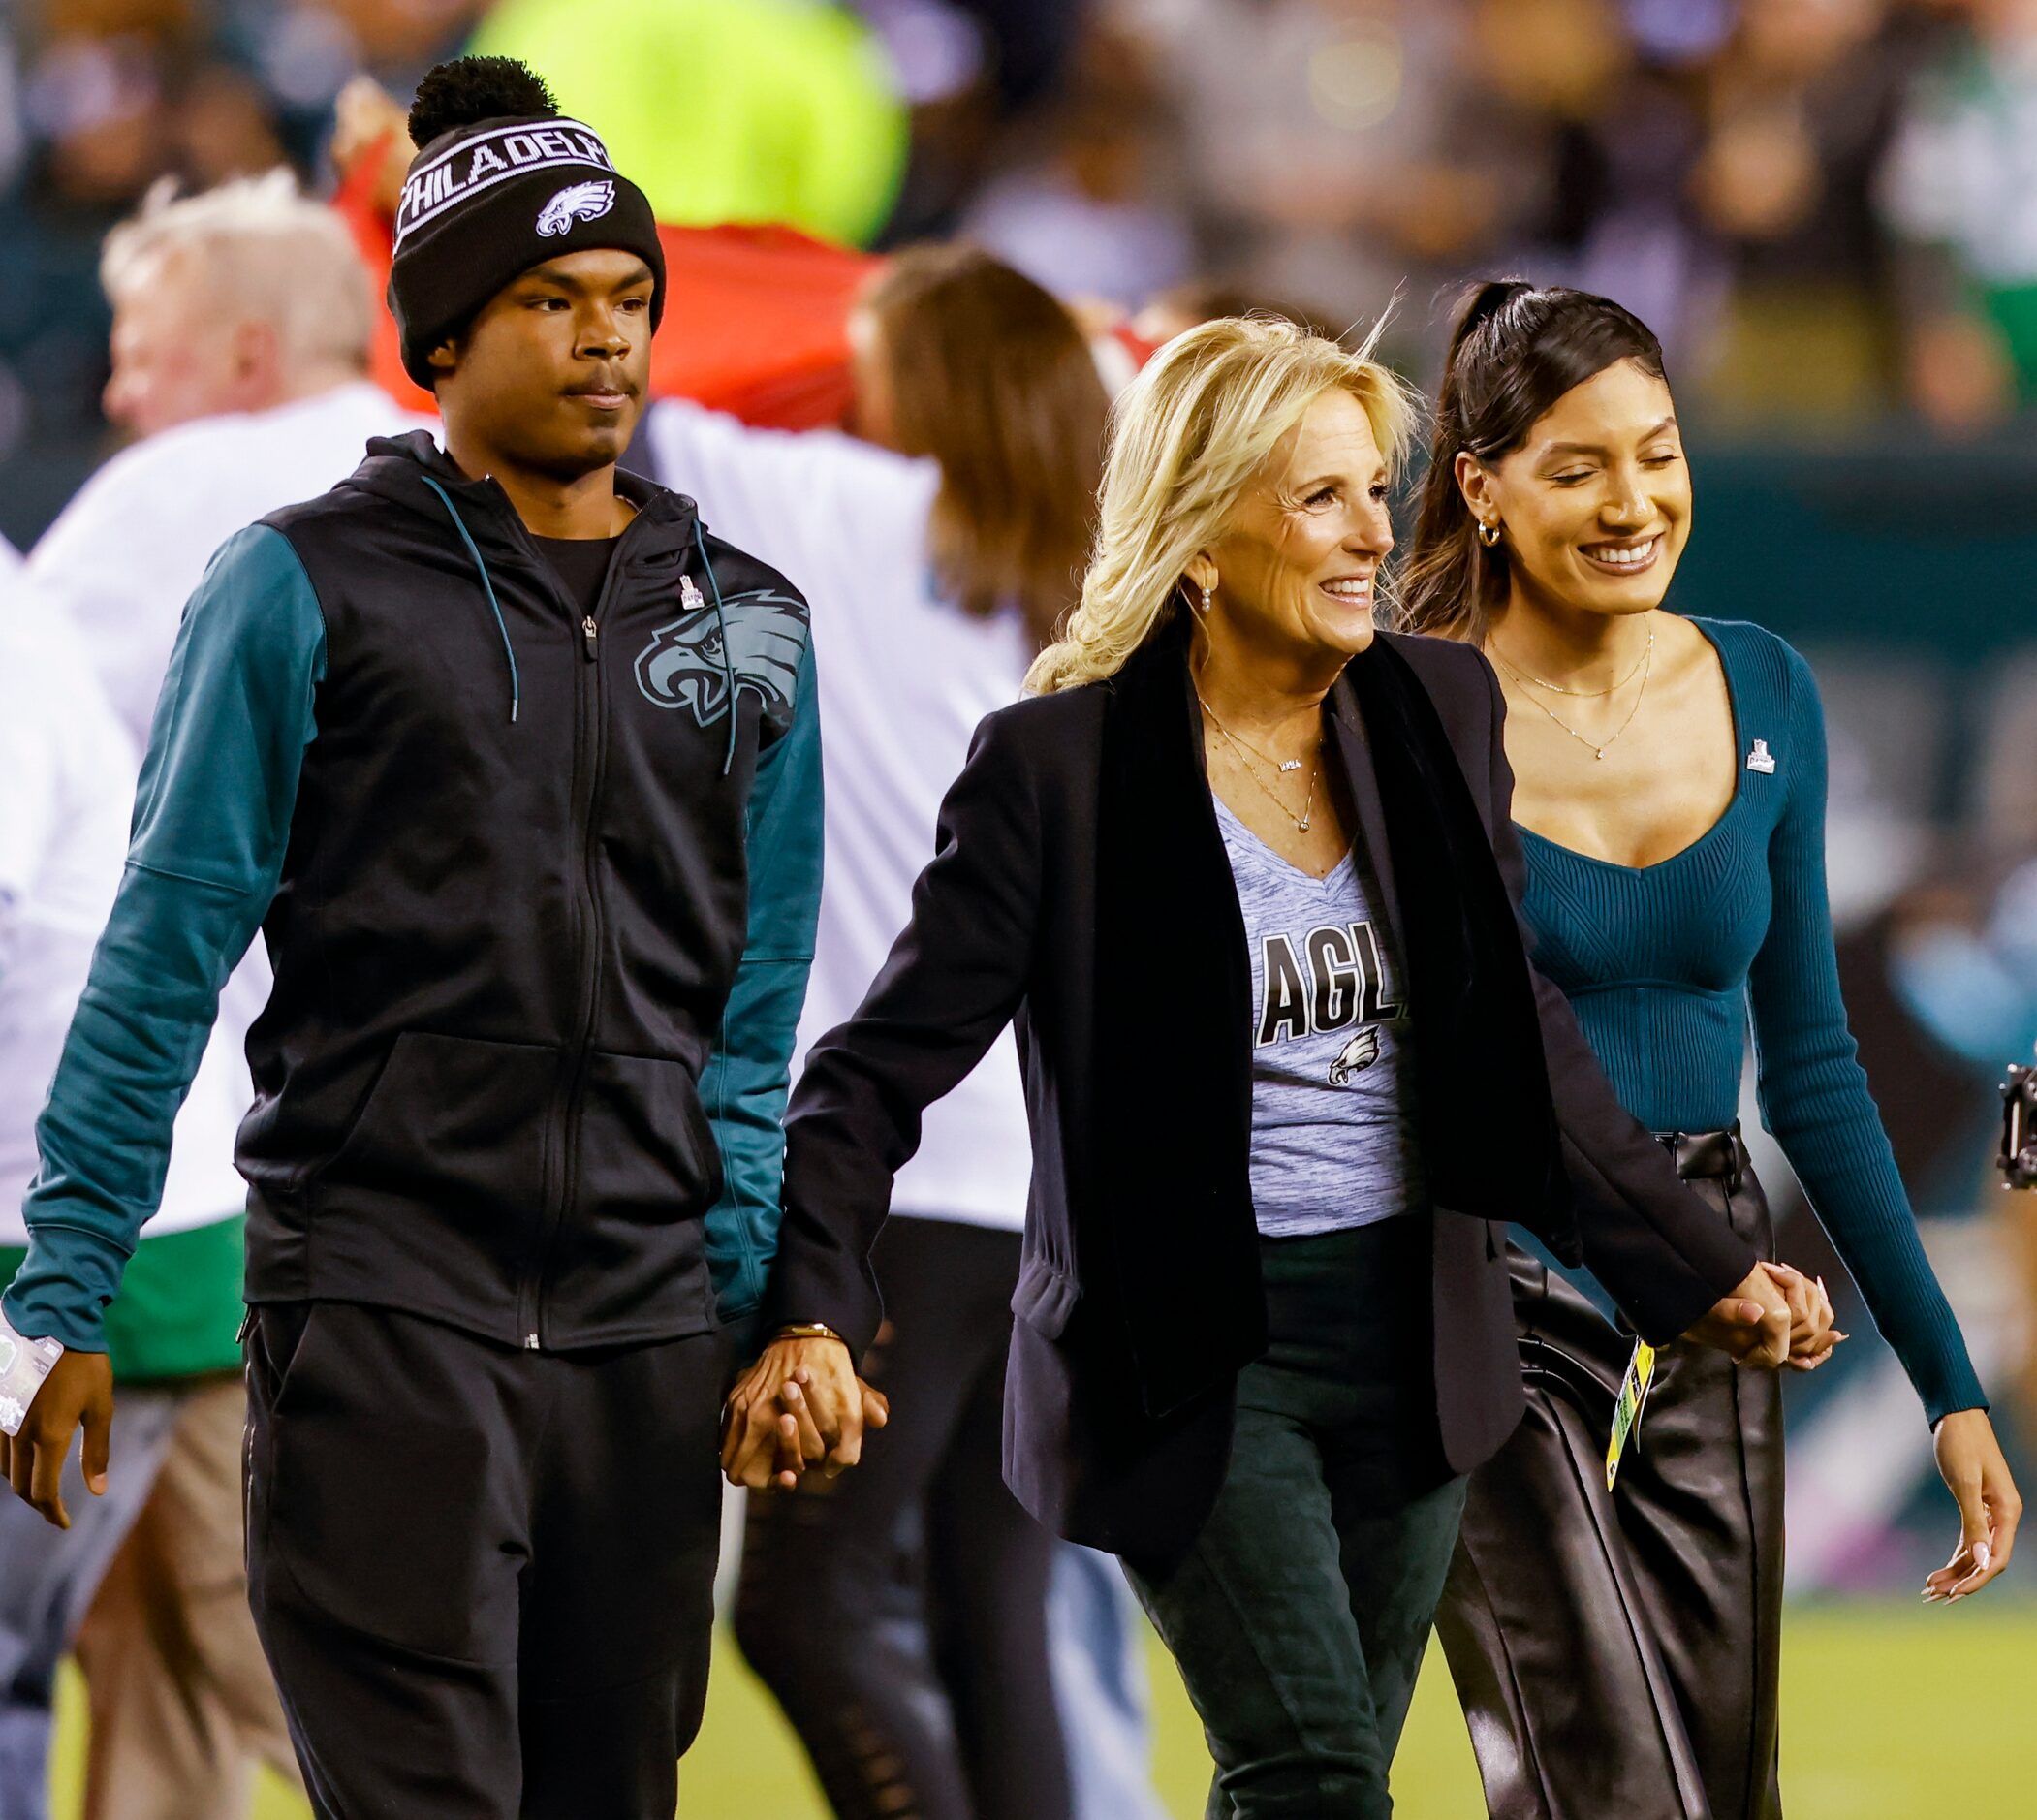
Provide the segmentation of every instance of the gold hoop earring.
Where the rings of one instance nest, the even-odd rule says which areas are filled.
[[[1502,534],[1498,520],[1482,520],[1478,522],[1477,533],[1480,542],[1489,549],[1495,549],[1500,545]]]

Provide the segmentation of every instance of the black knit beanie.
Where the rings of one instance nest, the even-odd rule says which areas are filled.
[[[395,246],[388,298],[399,329],[403,367],[421,385],[430,389],[436,378],[427,356],[524,271],[568,253],[599,248],[627,250],[640,256],[655,275],[649,320],[654,333],[665,303],[665,266],[654,215],[642,192],[615,172],[603,142],[586,125],[561,117],[548,85],[523,64],[502,57],[469,57],[439,65],[422,82],[408,124],[419,150],[407,176],[395,222]]]

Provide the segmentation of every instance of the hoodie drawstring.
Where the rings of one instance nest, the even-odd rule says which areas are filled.
[[[698,525],[700,551],[704,569],[708,580],[715,606],[723,666],[728,694],[729,731],[722,774],[725,778],[731,773],[736,747],[736,680],[730,649],[729,629],[722,595],[707,548],[707,526],[701,521]]]
[[[511,686],[510,721],[514,724],[517,719],[520,697],[520,684],[514,651],[495,591],[488,571],[474,540],[447,491],[436,480],[425,474],[423,481],[441,500],[449,514],[477,572],[495,621],[508,663]]]

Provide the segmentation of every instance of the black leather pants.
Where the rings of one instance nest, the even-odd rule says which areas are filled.
[[[1606,1492],[1604,1464],[1614,1406],[1632,1345],[1581,1293],[1532,1257],[1513,1248],[1510,1259],[1528,1407],[1524,1423],[1498,1455],[1471,1476],[1467,1507],[1437,1623],[1469,1727],[1491,1816],[1514,1820],[1779,1820],[1776,1709],[1783,1555],[1783,1429],[1776,1373],[1737,1367],[1721,1353],[1679,1342],[1661,1350],[1637,1443],[1630,1438],[1614,1493]],[[1764,1257],[1773,1256],[1769,1209],[1737,1137],[1721,1133],[1680,1139],[1678,1170]]]

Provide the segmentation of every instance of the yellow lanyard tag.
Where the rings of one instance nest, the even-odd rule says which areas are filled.
[[[1635,1436],[1638,1446],[1638,1429],[1643,1410],[1653,1379],[1656,1350],[1638,1338],[1618,1394],[1606,1460],[1606,1483],[1609,1492],[1614,1489],[1622,1453],[1630,1435]]]

